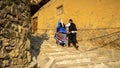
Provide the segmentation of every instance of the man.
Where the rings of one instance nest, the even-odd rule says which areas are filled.
[[[76,40],[77,29],[75,24],[74,24],[72,19],[69,19],[69,23],[65,26],[68,27],[68,46],[69,48],[71,43],[72,43],[74,47],[78,50],[78,47],[80,47],[76,45],[77,43],[77,38]]]

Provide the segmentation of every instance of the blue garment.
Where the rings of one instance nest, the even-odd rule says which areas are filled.
[[[66,33],[66,28],[64,27],[62,27],[61,23],[58,23],[57,31],[56,32]]]
[[[62,25],[59,21],[56,31],[56,32],[54,36],[55,40],[56,38],[56,43],[61,45],[63,45],[61,46],[66,45],[66,33],[67,33],[64,23],[62,27]]]

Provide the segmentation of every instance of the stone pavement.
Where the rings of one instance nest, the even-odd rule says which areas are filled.
[[[37,60],[39,68],[120,68],[120,57],[119,53],[120,55],[120,50],[115,48],[109,47],[111,46],[100,47],[96,49],[95,48],[91,42],[87,41],[80,41],[78,45],[79,45],[79,50],[77,50],[73,47],[66,47],[68,46],[63,47],[59,45],[57,45],[56,46],[55,41],[54,39],[50,39],[45,41],[44,41],[42,45],[40,50],[40,54],[37,56]]]

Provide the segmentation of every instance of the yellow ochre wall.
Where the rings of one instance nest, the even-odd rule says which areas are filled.
[[[78,29],[88,29],[105,28],[115,28],[120,27],[120,0],[52,0],[50,1],[41,8],[39,10],[33,17],[38,17],[38,33],[42,32],[41,31],[41,30],[48,29],[56,29],[57,25],[59,19],[62,18],[64,23],[67,24],[69,19],[73,19],[73,20],[76,25]],[[64,13],[60,15],[57,15],[57,10],[56,8],[61,5],[63,5],[63,9]]]

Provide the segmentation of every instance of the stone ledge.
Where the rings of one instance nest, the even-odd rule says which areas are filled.
[[[54,58],[53,57],[49,57],[49,61],[46,63],[44,68],[50,68],[53,62],[54,62]]]

